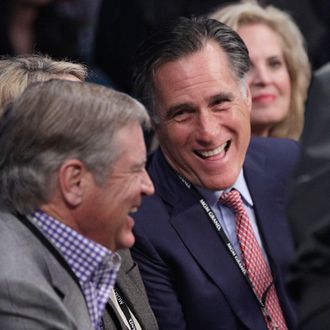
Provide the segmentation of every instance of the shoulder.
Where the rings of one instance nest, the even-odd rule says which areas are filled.
[[[315,71],[314,78],[320,80],[326,81],[329,82],[330,80],[330,63],[328,63],[326,64],[317,70]]]
[[[45,237],[44,242],[37,237],[36,233],[31,230],[35,226],[27,218],[23,220],[29,222],[29,226],[26,225],[14,215],[6,211],[0,211],[0,249],[3,251],[7,249],[8,253],[0,253],[0,263],[2,266],[0,274],[0,279],[8,278],[12,280],[22,278],[27,282],[37,282],[41,285],[48,286],[51,279],[51,273],[57,272],[62,273],[64,268],[48,248],[51,244]],[[36,227],[35,230],[41,236],[43,236]]]
[[[172,205],[167,203],[159,194],[156,189],[155,195],[149,196],[145,196],[139,209],[134,215],[134,219],[136,222],[134,229],[141,229],[142,226],[147,230],[153,228],[161,234],[161,233],[164,228],[162,228],[163,225],[167,226],[171,211]]]
[[[0,258],[7,258],[8,260],[12,259],[13,255],[19,252],[18,258],[23,260],[23,256],[32,255],[32,251],[36,250],[33,236],[27,228],[27,227],[20,222],[17,217],[12,214],[6,210],[0,210],[0,248],[3,249],[7,248],[11,252],[4,254],[0,254]]]
[[[287,166],[291,167],[295,165],[298,160],[300,153],[300,148],[298,142],[290,139],[282,138],[261,138],[255,137],[251,139],[247,154],[247,158],[256,158],[259,156],[265,159],[268,165],[271,166],[273,163],[273,166],[287,167]]]
[[[253,138],[251,141],[244,164],[244,170],[246,177],[250,183],[252,182],[258,182],[262,185],[266,185],[274,187],[279,187],[286,190],[289,181],[292,177],[295,171],[300,155],[300,151],[299,144],[293,140],[281,138]]]
[[[0,254],[0,284],[1,308],[0,323],[8,325],[20,322],[30,329],[39,329],[43,324],[45,328],[54,328],[60,325],[66,328],[75,328],[78,323],[78,329],[90,329],[90,323],[88,313],[81,290],[71,275],[45,244],[22,221],[6,211],[0,211],[0,250],[8,252]],[[15,314],[9,313],[13,305],[20,306]],[[50,318],[43,319],[46,313]]]
[[[284,153],[288,150],[290,150],[296,153],[300,152],[299,151],[299,143],[296,141],[291,139],[283,138],[277,138],[269,137],[265,138],[259,137],[253,137],[250,143],[249,150],[253,150],[257,149],[262,150],[268,153],[267,150],[271,155],[271,151],[273,152],[280,153]]]

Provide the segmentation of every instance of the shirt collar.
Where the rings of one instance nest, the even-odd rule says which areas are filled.
[[[59,250],[82,285],[90,281],[99,270],[112,269],[115,273],[119,270],[121,259],[117,253],[113,253],[103,246],[85,237],[56,219],[39,210],[32,214],[33,221],[37,223],[46,236],[55,246]]]

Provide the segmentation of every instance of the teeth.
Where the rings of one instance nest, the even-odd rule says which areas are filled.
[[[138,207],[135,207],[131,209],[130,212],[130,213],[134,213],[138,211]]]
[[[227,144],[227,142],[222,145],[218,147],[215,149],[208,151],[198,151],[198,154],[204,158],[206,158],[218,155],[219,154],[226,148]]]

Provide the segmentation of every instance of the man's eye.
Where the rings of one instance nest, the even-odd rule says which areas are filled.
[[[181,111],[176,111],[176,112],[172,114],[172,119],[177,122],[182,122],[187,120],[190,119],[193,114],[193,112],[192,111],[184,110],[179,110]]]
[[[230,107],[230,101],[226,100],[215,100],[212,104],[213,111],[216,112],[222,112],[228,110]]]
[[[134,166],[131,170],[131,173],[136,174],[140,174],[144,172],[145,170],[145,163],[143,166],[139,165],[135,167]]]
[[[218,106],[214,108],[214,112],[223,112],[229,110],[230,107],[227,105],[220,105],[222,106]]]

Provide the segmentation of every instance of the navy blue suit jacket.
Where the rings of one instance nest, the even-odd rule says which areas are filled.
[[[197,197],[182,184],[165,159],[159,149],[151,158],[148,164],[148,171],[154,183],[156,192],[153,196],[146,197],[135,217],[136,223],[135,227],[136,243],[132,251],[133,257],[139,265],[151,304],[161,329],[175,330],[184,329],[220,329],[233,330],[238,329],[267,330],[258,302],[242,274],[199,203]],[[299,148],[296,142],[284,139],[258,138],[251,142],[244,165],[244,175],[254,203],[254,208],[259,229],[275,280],[276,287],[289,329],[295,329],[295,316],[285,290],[284,279],[293,251],[293,245],[285,215],[288,178],[297,160]]]

